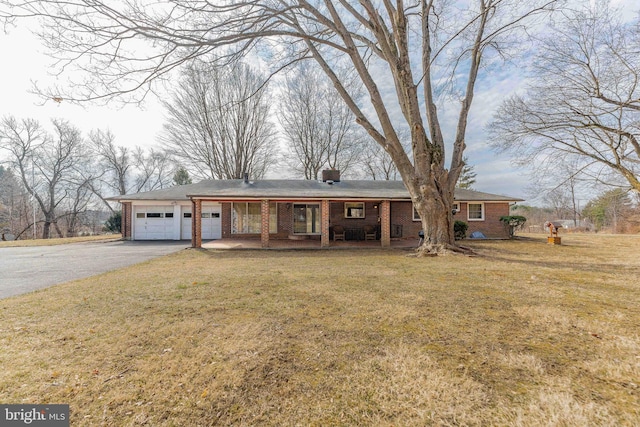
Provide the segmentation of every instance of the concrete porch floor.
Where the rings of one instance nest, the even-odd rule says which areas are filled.
[[[374,249],[382,248],[379,240],[373,241],[331,241],[329,248],[322,248],[320,245],[320,240],[313,240],[309,239],[303,240],[274,239],[269,241],[269,249],[287,250],[292,249]],[[206,241],[202,243],[202,248],[207,249],[262,249],[260,239],[223,239]],[[392,239],[390,249],[408,249],[417,248],[419,239],[415,239]]]

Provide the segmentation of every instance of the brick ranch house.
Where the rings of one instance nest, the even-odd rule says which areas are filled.
[[[308,180],[255,180],[244,179],[228,180],[206,180],[193,184],[110,198],[122,204],[122,220],[123,238],[133,240],[191,240],[193,248],[201,247],[203,240],[260,238],[262,247],[268,247],[271,239],[319,239],[321,247],[329,247],[334,240],[379,240],[382,247],[389,247],[392,239],[416,239],[421,228],[421,223],[412,205],[409,194],[402,181],[340,180],[339,171],[324,171],[322,181]],[[521,199],[468,190],[457,189],[455,193],[455,219],[469,223],[468,234],[478,230],[490,238],[508,238],[508,234],[499,220],[502,215],[509,215],[509,206]]]

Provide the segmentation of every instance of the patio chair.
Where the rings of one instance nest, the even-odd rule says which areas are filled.
[[[337,225],[333,227],[333,240],[335,241],[339,240],[346,241],[345,235],[345,231],[343,227],[339,225]]]
[[[377,238],[376,227],[370,225],[366,225],[365,227],[364,225],[364,234],[365,240],[376,240]]]

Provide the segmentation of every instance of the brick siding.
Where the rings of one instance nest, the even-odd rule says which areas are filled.
[[[380,202],[365,202],[365,214],[364,218],[345,218],[345,202],[330,202],[330,225],[341,225],[347,228],[361,228],[366,225],[377,226],[380,222]]]
[[[270,212],[270,204],[268,200],[262,200],[261,203],[261,239],[262,247],[264,248],[268,247],[269,241],[269,232],[270,226],[269,228]]]
[[[460,203],[460,211],[455,214],[453,219],[466,222],[469,226],[467,236],[475,231],[480,231],[488,238],[508,238],[508,233],[499,220],[500,216],[509,215],[509,203],[484,203],[485,215],[485,221],[469,221],[467,214],[467,202]],[[418,234],[422,227],[421,222],[413,220],[413,206],[411,202],[390,202],[390,228],[391,238],[417,238]],[[361,228],[367,225],[379,226],[381,222],[380,216],[382,206],[380,202],[365,202],[365,218],[344,218],[344,202],[330,202],[330,226],[341,225],[347,228]],[[277,209],[278,233],[269,235],[271,239],[286,239],[293,231],[293,202],[277,202]],[[260,238],[260,234],[231,234],[231,203],[227,202],[221,204],[222,238]]]
[[[466,222],[468,225],[467,236],[476,231],[482,232],[487,238],[509,238],[508,232],[504,227],[503,223],[498,219],[502,216],[509,215],[509,203],[490,203],[486,202],[484,205],[484,221],[477,221],[469,220],[468,217],[467,203],[461,203],[460,210],[454,217],[454,220],[460,220]]]
[[[509,203],[493,203],[485,202],[483,205],[484,211],[484,221],[470,221],[468,218],[468,212],[467,203],[460,203],[460,211],[455,214],[453,219],[466,222],[468,226],[467,236],[475,231],[479,231],[489,238],[509,238],[508,234],[503,225],[498,219],[502,216],[509,215]],[[409,202],[393,202],[391,205],[391,231],[393,237],[413,238],[417,236],[422,227],[421,222],[413,220],[413,205]],[[401,236],[397,236],[394,232],[395,226],[401,226]]]
[[[413,204],[410,202],[391,202],[391,236],[394,238],[418,238],[418,232],[422,229],[422,225],[420,221],[413,221]]]
[[[122,217],[121,228],[123,239],[131,240],[132,228],[131,224],[134,219],[133,217],[132,204],[131,202],[122,202]]]

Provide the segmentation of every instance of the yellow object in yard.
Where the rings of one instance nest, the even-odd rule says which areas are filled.
[[[553,236],[554,237],[550,237],[552,236],[548,237],[548,244],[559,245],[561,244],[561,237]]]

